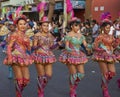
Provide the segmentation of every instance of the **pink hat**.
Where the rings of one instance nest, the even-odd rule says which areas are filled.
[[[80,24],[80,19],[76,17],[74,17],[69,21],[68,22],[68,23],[75,22],[79,22]]]
[[[41,18],[40,23],[49,23],[50,22],[47,16],[45,16]]]
[[[17,17],[16,17],[14,21],[13,20],[14,24],[17,24],[18,20],[21,19],[25,20],[26,22],[27,18],[25,15],[21,15]]]

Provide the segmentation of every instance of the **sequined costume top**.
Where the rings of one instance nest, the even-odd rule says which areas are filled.
[[[94,50],[93,59],[97,61],[101,61],[111,63],[116,61],[116,59],[114,53],[113,54],[114,48],[115,40],[113,36],[108,34],[101,34],[95,39],[94,46]]]
[[[81,37],[80,35],[80,38],[67,35],[65,38],[65,42],[68,41],[69,43],[68,47],[66,44],[65,51],[62,51],[64,52],[60,55],[59,60],[60,61],[66,64],[76,64],[74,65],[82,64],[86,63],[88,61],[85,54],[80,50],[81,45],[85,39],[86,38],[82,35]]]
[[[39,63],[43,64],[46,63],[44,64],[51,63],[52,63],[56,61],[55,55],[53,53],[51,49],[50,49],[53,44],[54,44],[54,38],[53,37],[49,32],[47,36],[43,36],[42,33],[38,32],[40,33],[35,34],[33,41],[33,42],[37,44],[35,46],[34,44],[35,51],[33,52],[33,56],[34,62],[39,64]]]
[[[27,38],[23,32],[21,35],[17,35],[19,34],[16,32],[12,34],[8,37],[7,42],[7,56],[4,61],[4,64],[10,65],[14,65],[14,64],[22,66],[27,66],[31,64],[32,64],[33,61],[29,54],[26,53],[27,50],[30,50],[30,41],[28,37]]]

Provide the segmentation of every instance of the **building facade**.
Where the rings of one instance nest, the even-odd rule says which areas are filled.
[[[2,17],[4,17],[4,15],[8,13],[11,9],[12,7],[12,11],[18,7],[18,6],[23,5],[21,6],[25,6],[23,10],[25,14],[31,18],[32,18],[35,12],[36,12],[36,13],[38,16],[37,11],[36,5],[38,5],[35,3],[39,3],[37,2],[41,0],[6,0],[8,1],[1,0],[4,1],[4,2],[1,3],[1,7],[2,9],[5,8],[5,11],[2,12]],[[82,21],[85,19],[85,0],[71,0],[71,4],[72,3],[75,15],[75,16],[79,17]],[[54,13],[58,15],[59,14],[63,14],[64,6],[64,1],[66,0],[55,0],[56,4],[55,3],[55,8]],[[31,9],[27,8],[30,7],[31,7]],[[29,15],[33,14],[32,15],[32,16]],[[45,0],[48,1],[50,0]],[[15,7],[16,5],[16,8]]]
[[[86,0],[86,5],[85,18],[88,19],[92,18],[98,20],[96,21],[100,22],[100,17],[103,12],[110,12],[112,16],[112,20],[114,20],[119,17],[118,14],[120,11],[120,0]]]

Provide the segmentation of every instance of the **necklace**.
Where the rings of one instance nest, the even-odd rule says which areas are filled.
[[[48,37],[48,33],[41,33],[43,37]]]
[[[80,33],[74,33],[74,37],[77,37],[75,38],[80,39],[81,36]]]

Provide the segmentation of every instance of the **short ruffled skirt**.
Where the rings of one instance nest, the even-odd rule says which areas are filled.
[[[96,50],[95,48],[92,58],[93,60],[98,62],[102,62],[111,63],[115,63],[116,61],[116,57],[114,53],[111,54],[107,53],[104,49],[98,48]]]
[[[33,52],[32,57],[34,61],[35,64],[51,64],[57,61],[56,60],[56,59],[54,54],[50,51],[46,54],[47,53],[37,52]]]
[[[12,66],[13,65],[24,66],[28,66],[32,64],[33,62],[33,60],[31,56],[27,54],[24,56],[24,57],[20,55],[12,55],[11,59],[9,60],[12,60],[12,63],[10,64],[9,61],[8,57],[5,58],[3,62],[3,64],[7,65],[11,65]]]
[[[85,64],[88,60],[85,54],[81,51],[78,52],[80,53],[76,52],[69,52],[65,50],[66,51],[63,51],[59,58],[59,61],[65,64],[71,64],[76,65]]]

